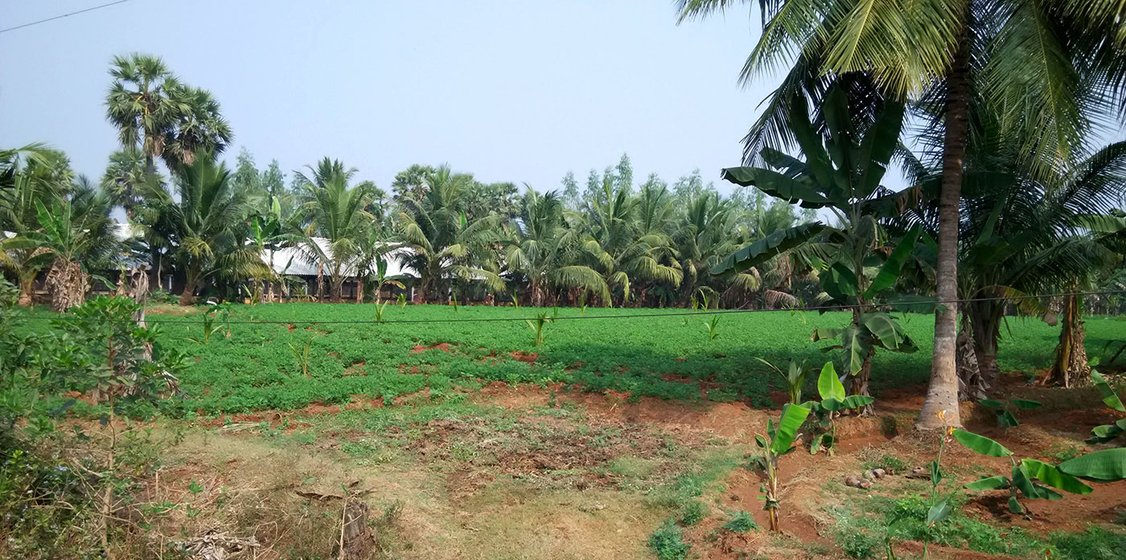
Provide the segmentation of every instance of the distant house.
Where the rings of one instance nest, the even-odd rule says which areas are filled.
[[[282,277],[301,281],[295,287],[291,281],[287,286],[289,298],[314,297],[317,291],[317,281],[320,265],[311,257],[311,251],[301,247],[286,247],[275,250],[266,250],[261,259],[277,274]],[[409,253],[409,248],[399,248],[391,251],[384,257],[387,262],[386,278],[398,280],[407,286],[405,291],[391,286],[384,287],[383,298],[388,299],[397,297],[399,293],[405,293],[408,299],[413,296],[413,286],[417,276],[401,267],[400,256],[405,252]],[[342,299],[354,301],[359,281],[354,265],[349,264],[344,267],[344,273],[347,278],[342,287]],[[329,245],[328,238],[313,238],[323,252],[327,253]],[[330,270],[324,270],[325,292],[324,297],[328,297]],[[364,271],[363,276],[370,279],[371,272]]]

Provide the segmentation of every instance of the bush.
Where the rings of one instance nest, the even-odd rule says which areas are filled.
[[[681,511],[679,522],[688,527],[694,525],[702,520],[707,516],[708,510],[707,506],[699,500],[691,500],[685,504]]]
[[[650,537],[648,542],[649,546],[654,552],[659,560],[681,560],[686,559],[691,546],[683,540],[683,534],[681,529],[671,522],[667,522],[655,531]]]
[[[723,529],[731,532],[740,533],[745,533],[758,528],[758,527],[752,516],[746,511],[740,510],[731,515],[727,522],[723,525]]]
[[[1112,531],[1095,527],[1090,527],[1083,533],[1053,533],[1050,537],[1050,542],[1056,549],[1060,558],[1069,558],[1079,560],[1116,560],[1122,558],[1126,551],[1126,532],[1118,531]]]

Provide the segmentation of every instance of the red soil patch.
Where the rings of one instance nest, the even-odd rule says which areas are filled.
[[[835,420],[839,441],[835,457],[799,451],[783,457],[780,467],[783,490],[780,524],[783,533],[803,542],[817,542],[835,550],[828,519],[818,519],[824,483],[861,472],[859,452],[894,455],[914,466],[923,466],[935,457],[938,434],[915,432],[905,416],[913,420],[924,400],[925,388],[917,387],[882,391],[877,396],[875,417],[846,417]],[[742,403],[686,403],[647,398],[628,403],[628,394],[609,391],[603,394],[565,392],[560,384],[544,388],[528,385],[516,386],[494,383],[485,387],[477,397],[512,410],[546,405],[553,400],[581,405],[592,418],[638,425],[657,425],[672,433],[701,432],[727,437],[737,442],[750,443],[753,434],[764,431],[766,418],[778,416],[776,410],[755,410]],[[962,418],[968,429],[1000,441],[1018,456],[1057,462],[1050,454],[1073,447],[1081,454],[1095,449],[1082,443],[1092,426],[1110,423],[1125,415],[1092,405],[1076,407],[1076,402],[1098,402],[1098,398],[1020,384],[1003,393],[1005,398],[1019,396],[1043,401],[1043,408],[1017,412],[1022,425],[1005,430],[996,427],[994,413],[971,403],[963,403]],[[1084,496],[1069,494],[1057,501],[1033,500],[1025,502],[1034,513],[1032,520],[1008,514],[1005,491],[990,492],[967,500],[965,514],[998,524],[1019,526],[1037,535],[1059,530],[1082,531],[1091,523],[1115,523],[1126,510],[1126,482],[1104,484],[1092,484],[1096,491]],[[745,557],[749,553],[777,552],[764,530],[740,534],[718,530],[727,518],[713,508],[713,515],[685,533],[702,559],[731,559]],[[760,475],[745,469],[736,469],[724,482],[723,508],[747,510],[765,530],[768,521],[761,506]],[[942,459],[943,469],[960,477],[957,484],[969,483],[984,466],[991,473],[1006,474],[1011,467],[1008,459],[979,456],[951,440]],[[997,559],[1006,557],[934,546],[929,549],[933,558]],[[908,555],[921,553],[921,543],[897,543],[895,548]],[[878,492],[896,478],[877,483],[871,492]],[[863,492],[849,489],[859,498]],[[666,376],[666,380],[680,380],[675,376]]]
[[[420,345],[416,345],[411,349],[411,353],[416,354],[431,350],[438,350],[444,352],[451,352],[451,345],[444,342],[428,346]]]
[[[478,393],[477,398],[511,409],[519,409],[547,405],[554,394],[555,402],[568,402],[580,405],[589,413],[602,418],[634,424],[654,424],[665,428],[678,429],[704,430],[723,436],[749,441],[755,431],[763,431],[768,412],[754,409],[742,403],[688,403],[669,401],[645,396],[636,402],[628,402],[629,395],[621,392],[589,393],[561,392],[562,386],[557,384],[546,389],[531,385],[512,386],[499,382],[492,382]]]
[[[530,364],[534,364],[538,358],[538,353],[526,353],[518,350],[510,352],[510,356],[515,360],[523,362]]]
[[[284,424],[287,430],[310,426],[308,422],[302,422],[299,418],[335,414],[345,410],[357,410],[369,408],[381,408],[385,405],[381,397],[373,398],[365,395],[353,395],[348,403],[342,405],[318,403],[313,403],[302,408],[288,411],[265,411],[224,415],[203,422],[204,426],[217,427],[233,424],[254,424],[267,423],[273,428]],[[406,397],[401,396],[394,399],[397,401]]]

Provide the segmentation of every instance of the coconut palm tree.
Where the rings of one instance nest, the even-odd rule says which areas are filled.
[[[66,195],[73,181],[73,175],[66,156],[60,152],[39,146],[34,146],[29,149],[14,150],[2,155],[6,169],[0,170],[5,185],[0,190],[0,230],[3,236],[0,240],[0,264],[16,276],[19,289],[19,304],[26,307],[32,304],[34,283],[40,272],[51,263],[50,255],[29,235],[40,229],[36,204],[48,202]]]
[[[672,253],[671,241],[663,228],[667,214],[662,202],[667,196],[652,190],[638,197],[632,195],[628,184],[618,184],[608,173],[603,179],[601,187],[584,202],[583,216],[578,225],[584,231],[581,247],[582,261],[592,268],[599,271],[621,306],[634,299],[632,288],[640,283],[657,282],[679,287],[682,277],[682,272]],[[603,305],[612,305],[614,301],[603,301]]]
[[[101,183],[112,203],[123,208],[128,219],[133,219],[136,213],[136,208],[145,202],[141,199],[141,193],[150,189],[162,180],[157,172],[146,164],[145,158],[139,151],[132,149],[123,149],[112,153]]]
[[[46,285],[51,296],[52,308],[60,312],[83,303],[90,286],[92,267],[108,263],[107,259],[116,252],[118,245],[110,215],[111,204],[108,198],[81,176],[71,192],[47,203],[37,200],[35,202],[40,230],[26,234],[51,261],[46,278]]]
[[[513,221],[515,239],[506,247],[505,262],[508,270],[521,276],[527,280],[530,303],[534,306],[543,306],[549,297],[553,299],[556,292],[564,290],[593,294],[602,301],[610,301],[609,288],[600,274],[591,267],[572,263],[579,245],[579,237],[575,230],[567,227],[564,220],[562,200],[556,190],[541,194],[529,187],[519,203],[517,219]]]
[[[1028,313],[1045,314],[1039,299],[1028,296],[1049,293],[1077,293],[1096,272],[1118,260],[1112,251],[1090,234],[1090,220],[1108,216],[1118,208],[1126,186],[1126,142],[1114,143],[1094,152],[1071,167],[1048,176],[1032,175],[1012,152],[1023,149],[1021,145],[1005,144],[996,136],[994,142],[971,142],[963,188],[959,276],[961,296],[969,301],[963,308],[963,335],[970,340],[979,371],[962,368],[963,397],[982,398],[995,383],[999,372],[996,357],[1006,307],[1013,303]],[[1082,347],[1079,296],[1064,296],[1060,359],[1052,372],[1052,378],[1062,384],[1081,383],[1089,371]],[[933,161],[927,173],[914,179],[933,193],[942,171]],[[920,215],[930,231],[938,227],[932,211]]]
[[[971,97],[980,91],[988,101],[987,110],[1003,116],[1006,135],[1025,145],[1020,157],[1041,171],[1068,164],[1081,149],[1092,124],[1120,111],[1126,96],[1126,34],[1121,23],[1121,5],[1117,0],[1050,0],[1045,2],[962,0],[917,3],[908,9],[896,0],[766,0],[758,2],[763,12],[763,33],[743,67],[743,81],[780,64],[794,64],[746,139],[745,150],[753,156],[763,145],[780,148],[791,145],[796,137],[784,127],[789,101],[803,89],[819,102],[825,90],[825,77],[853,71],[871,72],[882,91],[896,98],[915,96],[942,106],[929,125],[943,131],[940,146],[943,172],[938,201],[939,234],[936,267],[937,297],[945,303],[937,309],[931,383],[917,424],[923,429],[962,424],[958,412],[958,378],[955,365],[957,320],[959,207],[966,149],[972,133]],[[679,0],[681,19],[713,13],[748,0]]]
[[[343,284],[349,276],[360,277],[366,275],[355,269],[363,251],[364,237],[373,226],[374,218],[368,207],[380,196],[373,182],[365,181],[353,186],[348,185],[357,171],[353,168],[346,168],[342,162],[325,157],[314,167],[308,167],[309,175],[298,173],[301,187],[302,208],[306,223],[300,234],[297,245],[306,258],[328,274],[332,301],[341,302]],[[318,243],[315,238],[324,238],[325,244]]]
[[[200,155],[192,164],[179,168],[174,195],[162,187],[151,188],[146,191],[145,198],[153,216],[144,223],[143,229],[157,231],[155,235],[166,240],[171,259],[184,274],[185,282],[180,298],[180,305],[193,304],[196,291],[204,287],[206,282],[219,275],[245,279],[261,273],[265,266],[256,247],[248,243],[245,229],[246,208],[242,199],[232,191],[229,169],[209,155]]]
[[[496,250],[501,240],[498,233],[501,223],[495,213],[470,222],[460,205],[459,194],[471,179],[466,175],[452,173],[448,166],[444,165],[425,175],[425,196],[420,201],[407,197],[400,200],[401,207],[396,220],[398,232],[404,246],[410,249],[399,256],[402,265],[416,274],[419,279],[416,300],[439,300],[451,282],[483,281],[489,290],[502,291],[505,287],[496,262]]]
[[[712,301],[718,301],[722,295],[736,293],[745,295],[761,288],[761,278],[757,270],[751,269],[740,272],[723,282],[710,274],[710,269],[718,264],[720,260],[738,248],[742,244],[729,234],[735,218],[735,210],[730,200],[723,200],[715,191],[703,191],[688,199],[686,208],[672,238],[683,276],[680,288],[681,302],[686,305],[699,293],[706,294]]]

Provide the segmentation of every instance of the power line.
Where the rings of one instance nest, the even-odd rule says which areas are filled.
[[[537,315],[532,316],[431,319],[409,319],[379,321],[372,319],[330,320],[270,320],[238,319],[226,321],[218,318],[213,319],[218,323],[227,324],[296,325],[377,325],[422,324],[477,323],[521,322],[537,319]],[[547,316],[552,321],[615,319],[633,319],[764,313],[851,311],[853,306],[843,305],[826,305],[776,309],[685,310],[642,314]],[[1072,296],[1122,295],[1126,290],[1110,290],[1106,291],[1082,291],[1016,296],[996,296],[939,301],[929,300],[907,303],[903,305],[931,306],[953,303],[958,304],[991,301],[1007,301]],[[146,316],[147,323],[192,325],[202,324],[201,319]],[[69,320],[68,316],[51,317],[45,316],[23,317],[24,320]]]
[[[28,27],[64,18],[75,15],[100,9],[127,2],[128,0],[117,0],[112,2],[60,15],[7,28],[0,29],[0,34]]]

